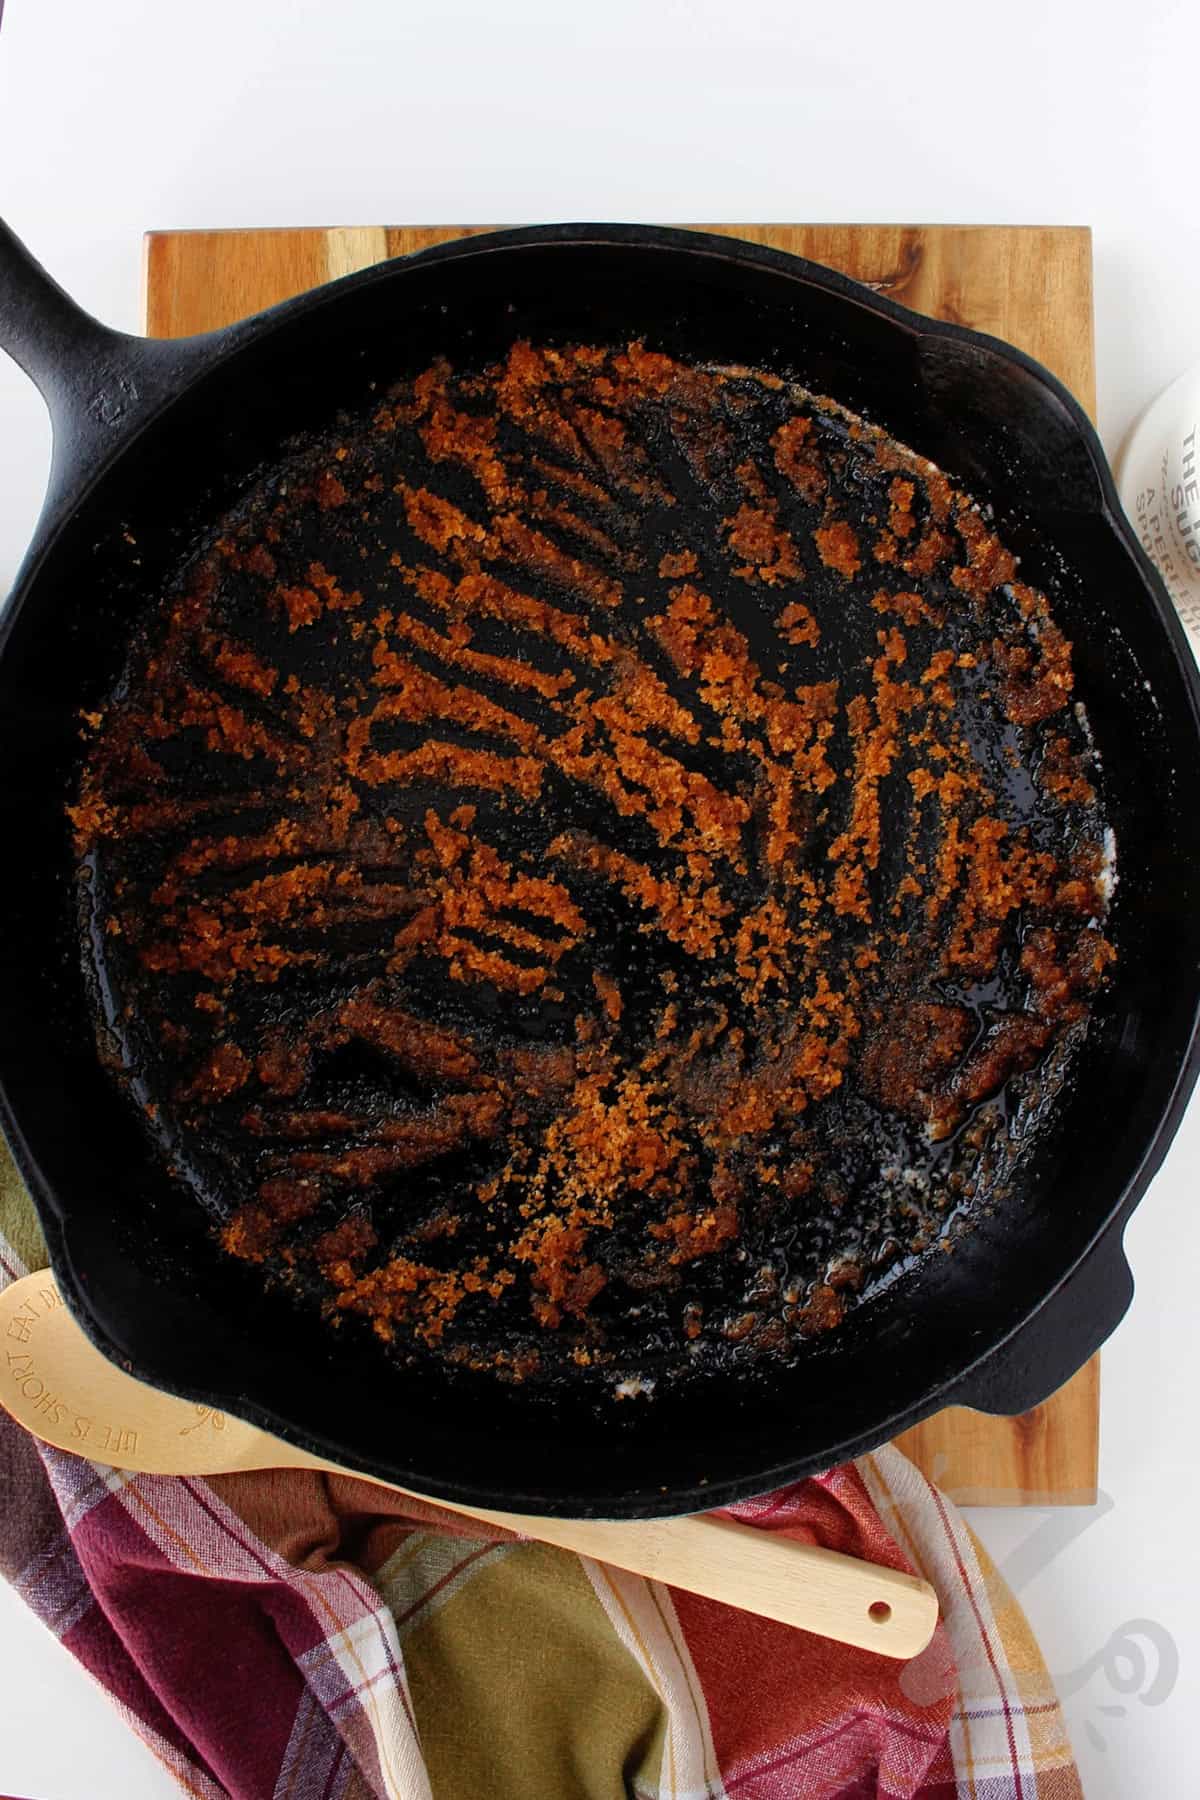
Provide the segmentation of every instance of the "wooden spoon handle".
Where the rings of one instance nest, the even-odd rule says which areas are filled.
[[[931,1586],[915,1577],[723,1517],[694,1515],[629,1522],[530,1517],[456,1506],[461,1512],[690,1592],[855,1646],[899,1658],[913,1657],[928,1645],[937,1621],[939,1600]]]
[[[699,1515],[630,1522],[549,1518],[478,1508],[394,1487],[396,1491],[459,1515],[506,1529],[763,1616],[896,1658],[912,1657],[928,1644],[936,1624],[938,1604],[933,1588],[918,1578],[723,1518]],[[20,1424],[48,1443],[125,1468],[160,1474],[200,1475],[269,1467],[313,1468],[364,1478],[356,1471],[306,1453],[232,1416],[167,1395],[132,1378],[102,1356],[71,1316],[49,1271],[15,1281],[0,1296],[0,1399]]]

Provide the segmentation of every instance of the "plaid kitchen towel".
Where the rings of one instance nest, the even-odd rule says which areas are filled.
[[[0,1411],[0,1569],[45,1624],[100,1683],[187,1794],[207,1800],[673,1800],[952,1800],[1080,1800],[1081,1791],[1052,1684],[1018,1605],[953,1507],[894,1449],[732,1509],[748,1523],[924,1574],[940,1592],[943,1620],[928,1651],[907,1665],[841,1646],[551,1548],[497,1535],[364,1481],[296,1472],[238,1474],[204,1480],[131,1475],[39,1445]],[[30,1202],[0,1147],[0,1286],[46,1261]]]

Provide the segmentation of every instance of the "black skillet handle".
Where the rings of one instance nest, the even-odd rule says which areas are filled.
[[[6,224],[0,219],[0,344],[31,377],[45,399],[54,428],[50,499],[68,496],[102,465],[125,438],[175,394],[213,355],[224,334],[180,340],[153,340],[111,330],[78,306],[41,266]]]
[[[964,1405],[990,1414],[1013,1415],[1027,1412],[1051,1396],[1099,1349],[1123,1318],[1134,1293],[1133,1279],[1121,1241],[1121,1227],[1115,1227],[1099,1242],[1067,1281],[1015,1335],[972,1370],[945,1398],[945,1404]]]

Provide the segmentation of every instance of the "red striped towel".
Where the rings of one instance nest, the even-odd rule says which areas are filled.
[[[1053,1686],[1018,1606],[953,1506],[892,1448],[734,1509],[746,1522],[926,1575],[941,1595],[943,1620],[928,1651],[907,1665],[841,1646],[557,1550],[496,1535],[364,1481],[285,1471],[198,1479],[134,1476],[38,1445],[0,1411],[0,1570],[70,1652],[93,1674],[188,1794],[212,1800],[544,1800],[826,1800],[951,1800],[1079,1800],[1081,1793]],[[7,1164],[0,1172],[0,1286],[45,1260],[28,1201]]]

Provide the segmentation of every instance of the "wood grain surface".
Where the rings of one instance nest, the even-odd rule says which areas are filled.
[[[780,225],[710,225],[703,229],[771,245],[834,267],[916,310],[1007,338],[1049,367],[1092,413],[1095,400],[1090,231],[1079,227]],[[175,337],[215,329],[311,287],[430,244],[492,228],[490,227],[356,227],[148,233],[144,243],[144,319],[151,335]],[[999,1419],[962,1409],[948,1409],[901,1437],[897,1442],[942,1489],[961,1504],[1004,1505],[1092,1504],[1097,1496],[1100,1367],[1095,1359],[1045,1405],[1015,1419]]]

